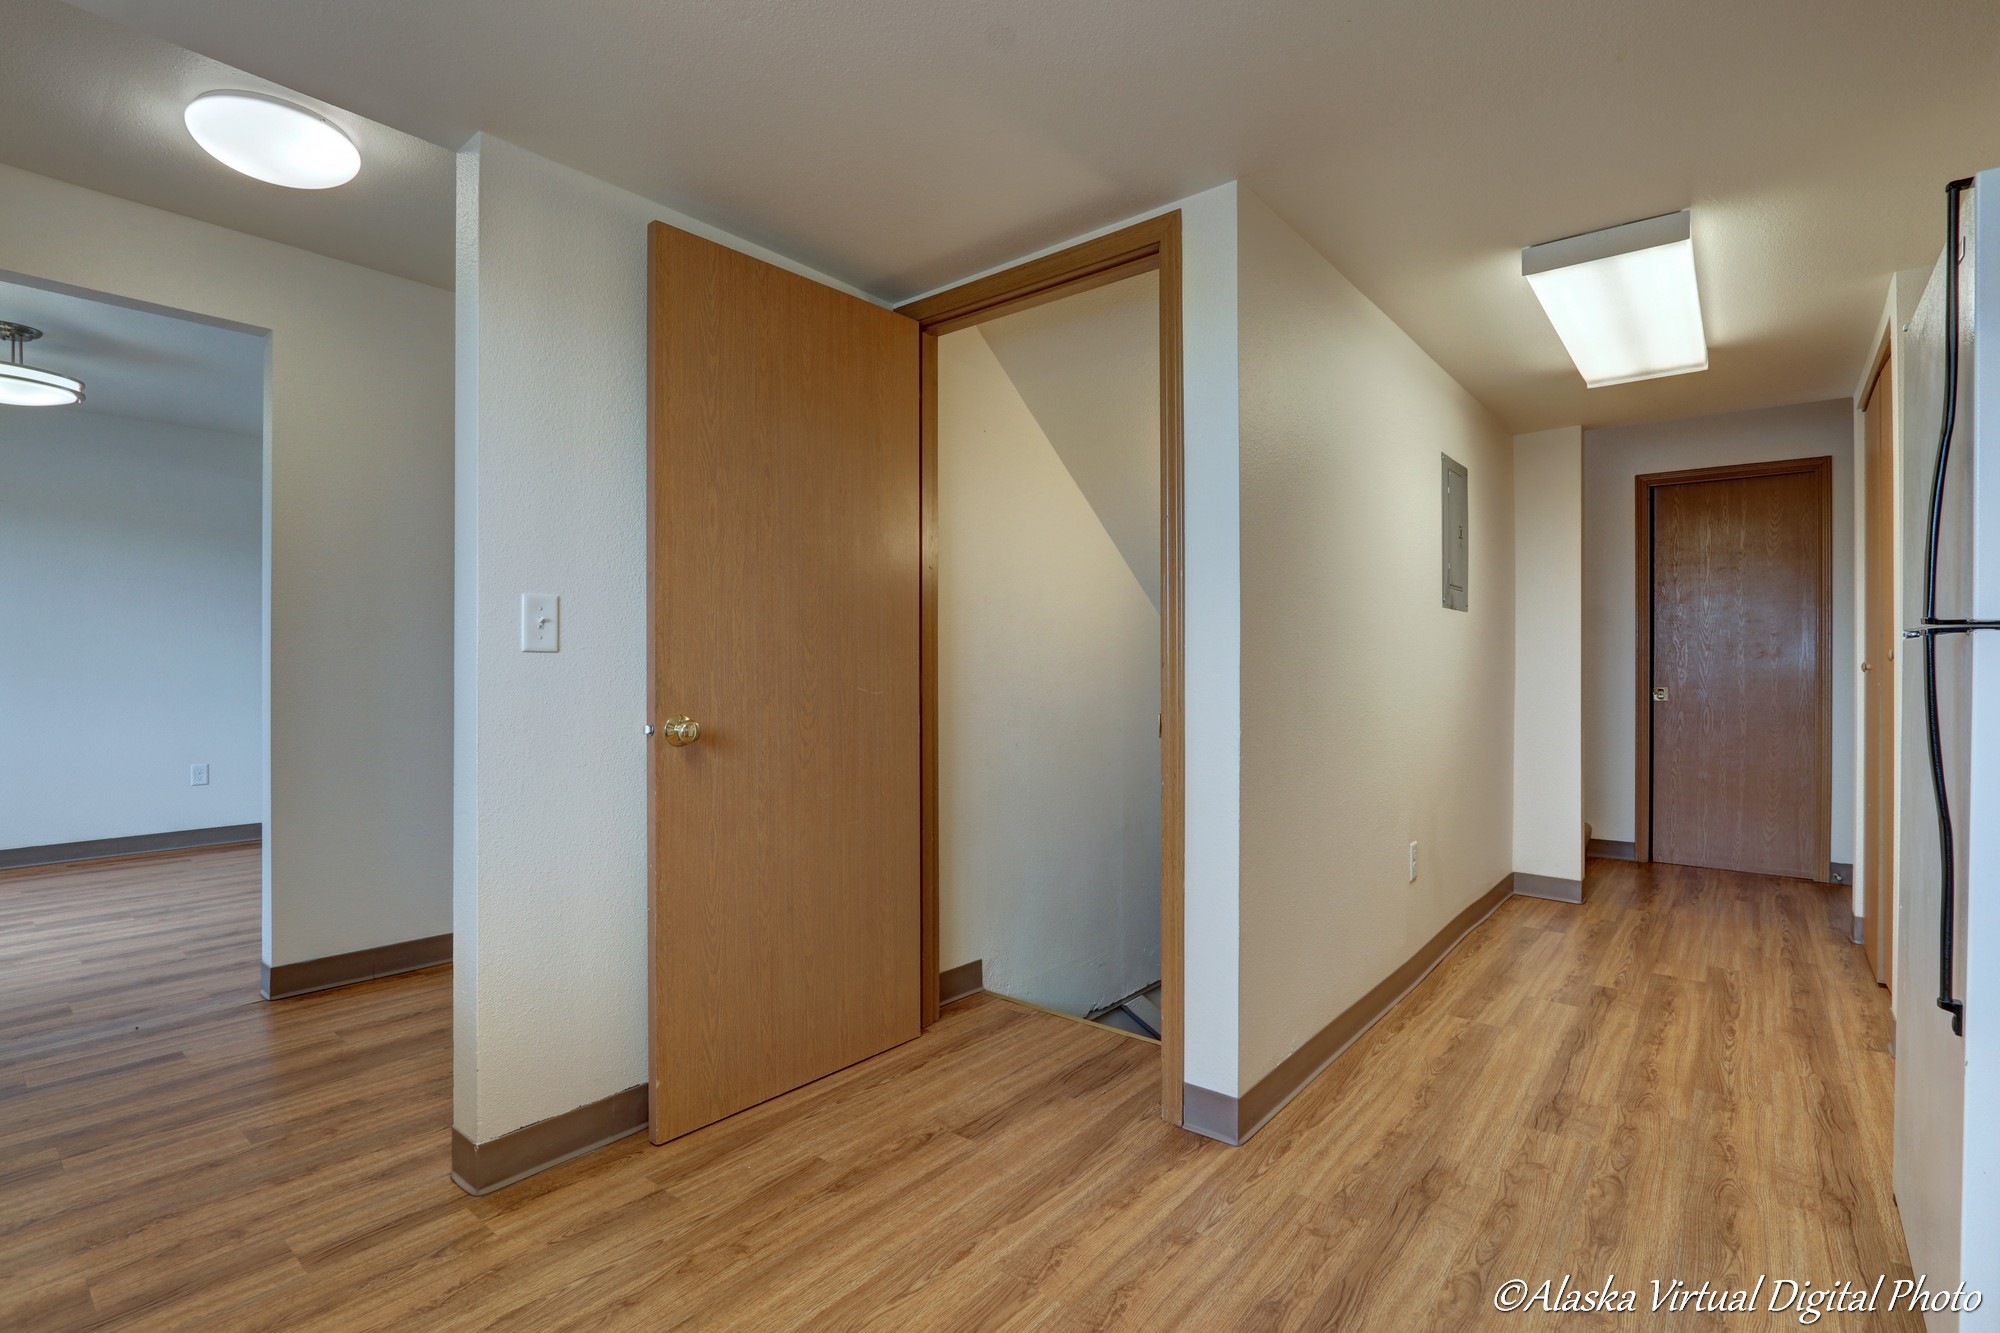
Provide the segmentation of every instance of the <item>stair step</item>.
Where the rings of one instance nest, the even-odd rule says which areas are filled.
[[[1141,1022],[1133,1016],[1122,1006],[1115,1006],[1109,1010],[1101,1014],[1093,1021],[1101,1025],[1114,1028],[1133,1035],[1148,1037],[1157,1037],[1157,1033],[1147,1030]]]
[[[1149,1035],[1156,1037],[1160,1036],[1163,1025],[1161,1012],[1158,1005],[1144,995],[1138,995],[1123,1002],[1122,1009],[1145,1027]]]

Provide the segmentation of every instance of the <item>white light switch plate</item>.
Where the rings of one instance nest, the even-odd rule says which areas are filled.
[[[558,594],[523,593],[521,601],[521,652],[559,652],[560,607]]]

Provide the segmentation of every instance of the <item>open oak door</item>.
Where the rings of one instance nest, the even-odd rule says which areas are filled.
[[[918,327],[916,321],[658,222],[650,228],[649,627],[650,721],[690,718],[699,735],[655,733],[649,761],[651,1138],[661,1143],[917,1037],[920,1029],[920,480]]]

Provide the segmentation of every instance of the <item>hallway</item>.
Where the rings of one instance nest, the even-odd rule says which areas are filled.
[[[1155,1120],[1155,1046],[982,995],[957,1005],[922,1039],[657,1150],[638,1137],[480,1200],[449,1183],[450,972],[441,968],[272,1005],[257,998],[257,852],[251,848],[0,875],[0,1325],[10,1329],[161,1328],[1265,1328],[1649,1327],[1650,1279],[1735,1286],[1764,1275],[1827,1284],[1908,1273],[1889,1185],[1889,1005],[1845,935],[1844,889],[1673,867],[1593,862],[1582,908],[1515,897],[1247,1146],[1231,1150]],[[1504,1279],[1561,1280],[1640,1288],[1640,1313],[1621,1317],[1497,1315],[1491,1300]],[[1834,1316],[1815,1327],[1918,1328],[1915,1315]],[[1733,1316],[1728,1327],[1798,1327],[1795,1315]],[[1671,1327],[1718,1327],[1720,1316],[1682,1313]]]

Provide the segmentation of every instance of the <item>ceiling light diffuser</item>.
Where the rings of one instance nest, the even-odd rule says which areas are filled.
[[[23,345],[42,336],[41,330],[0,320],[0,341],[10,344],[10,351],[4,360],[0,360],[0,405],[32,407],[62,406],[82,402],[84,397],[84,385],[80,380],[24,364]]]
[[[1592,388],[1706,370],[1708,363],[1691,239],[1691,214],[1683,211],[1530,247],[1522,251],[1522,271],[1587,385]]]
[[[210,155],[236,171],[268,183],[295,189],[325,189],[342,185],[357,176],[361,160],[357,147],[340,129],[320,115],[289,102],[263,94],[238,91],[215,91],[199,96],[187,105],[183,118],[190,135]]]

